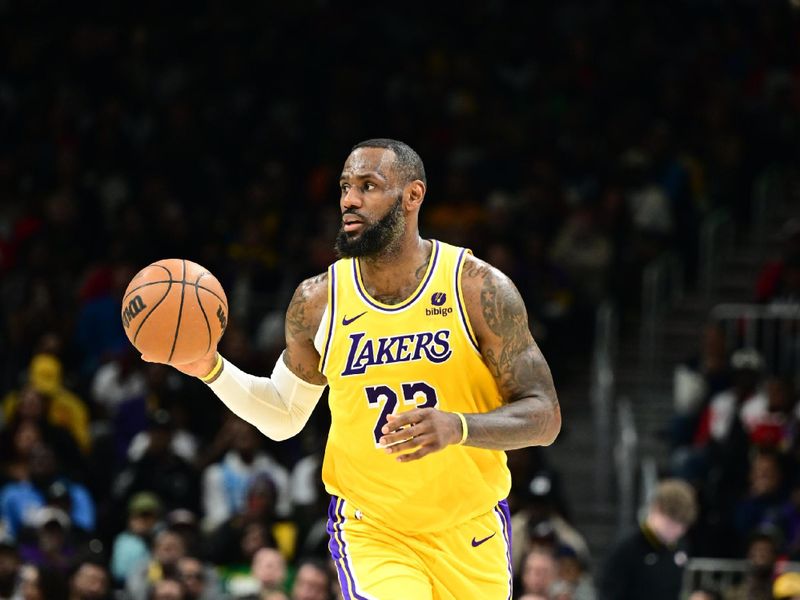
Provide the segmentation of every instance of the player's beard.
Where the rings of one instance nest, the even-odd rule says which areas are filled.
[[[365,257],[372,257],[389,252],[400,240],[405,228],[405,217],[402,206],[402,195],[399,195],[389,211],[375,223],[363,225],[360,232],[352,237],[341,228],[336,237],[335,248],[338,256],[342,258]]]

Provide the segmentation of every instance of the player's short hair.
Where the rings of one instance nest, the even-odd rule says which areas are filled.
[[[692,525],[697,518],[698,508],[696,497],[694,490],[687,482],[679,479],[665,479],[658,484],[650,500],[650,506],[671,519],[688,527]]]
[[[380,148],[389,149],[393,151],[395,155],[395,167],[399,175],[402,177],[404,185],[415,180],[420,180],[427,185],[427,181],[424,166],[421,158],[412,148],[403,142],[397,140],[385,138],[374,138],[360,142],[352,147],[351,152],[360,148]]]

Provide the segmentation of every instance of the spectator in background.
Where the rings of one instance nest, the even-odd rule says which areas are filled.
[[[746,554],[747,565],[743,581],[737,585],[723,591],[723,600],[772,600],[772,580],[780,543],[776,537],[776,531],[769,529],[765,529],[756,532],[750,537]]]
[[[151,590],[156,589],[156,584],[165,579],[175,578],[179,559],[186,556],[186,548],[182,537],[172,530],[166,529],[161,531],[155,536],[151,551],[151,558],[140,563],[131,570],[126,581],[125,588],[130,600],[147,600]]]
[[[79,563],[69,580],[69,600],[110,600],[112,587],[109,573],[104,565],[100,562],[92,560],[86,560]]]
[[[73,561],[78,553],[78,547],[75,539],[71,534],[71,523],[68,514],[59,508],[48,506],[43,506],[36,511],[32,520],[32,535],[28,536],[21,534],[21,538],[30,538],[20,543],[20,556],[25,563],[66,573],[72,566]]]
[[[523,560],[521,578],[521,588],[524,594],[539,595],[546,598],[550,598],[558,578],[558,567],[553,549],[545,547],[533,547],[525,556]]]
[[[736,503],[734,517],[734,525],[742,540],[760,525],[767,523],[779,523],[787,498],[783,461],[783,457],[775,451],[763,450],[756,453],[751,459],[749,473],[750,484],[746,495]]]
[[[314,559],[305,559],[300,562],[291,592],[291,600],[331,600],[332,592],[332,583],[330,574],[324,563]]]
[[[287,566],[284,558],[277,549],[271,548],[262,548],[254,555],[251,570],[253,575],[260,584],[261,594],[264,595],[269,592],[278,591],[285,591],[287,580]]]
[[[45,505],[51,492],[58,492],[57,496],[66,497],[63,501],[68,505],[68,514],[73,524],[85,532],[93,532],[95,527],[95,504],[90,494],[84,486],[61,475],[56,457],[52,449],[43,443],[31,450],[29,466],[29,480],[7,484],[0,491],[0,514],[9,534],[15,537],[23,526],[32,524],[30,520],[37,509]]]
[[[89,417],[86,406],[82,400],[63,385],[62,365],[60,360],[53,355],[41,353],[34,356],[31,361],[28,371],[28,384],[35,391],[46,396],[47,418],[54,425],[63,426],[73,435],[83,452],[88,452],[90,448]],[[4,413],[7,421],[15,412],[19,404],[20,396],[18,392],[11,392],[3,400]]]
[[[224,577],[249,570],[255,553],[263,547],[275,547],[277,539],[275,528],[276,524],[274,513],[275,484],[264,474],[255,477],[248,490],[245,508],[234,515],[208,536],[207,543],[209,558],[219,566]],[[287,554],[291,555],[293,548],[287,548]]]
[[[266,474],[275,484],[277,494],[275,511],[278,516],[287,516],[291,506],[288,471],[274,459],[261,449],[262,437],[256,428],[238,417],[232,425],[233,430],[230,449],[220,462],[209,465],[203,474],[203,505],[205,516],[204,528],[208,531],[213,530],[237,513],[244,510],[248,488],[255,477],[260,474]]]
[[[108,415],[113,435],[113,443],[116,461],[111,463],[112,468],[129,460],[138,460],[146,449],[149,442],[148,430],[153,424],[153,416],[160,410],[166,410],[172,420],[172,412],[169,405],[184,397],[184,386],[182,381],[171,374],[161,364],[145,363],[142,370],[145,385],[142,393],[130,397],[116,407],[114,411]],[[178,430],[178,435],[172,438],[170,443],[175,453],[189,460],[196,445],[194,439],[188,439]],[[138,436],[140,440],[134,447],[133,442]]]
[[[553,474],[546,470],[541,470],[534,474],[522,496],[524,504],[512,514],[511,522],[512,534],[512,562],[515,571],[522,567],[523,558],[533,545],[532,535],[538,525],[545,524],[554,534],[555,545],[572,549],[582,564],[589,564],[590,558],[588,546],[584,538],[559,512],[559,508],[554,488]]]
[[[187,509],[179,508],[171,511],[166,514],[163,521],[164,526],[176,532],[184,539],[184,543],[187,549],[190,554],[198,554],[204,549],[204,537],[199,525],[198,519],[194,512]]]
[[[736,421],[740,421],[745,430],[749,431],[753,425],[751,413],[755,407],[767,404],[761,384],[764,366],[764,359],[755,349],[748,348],[738,350],[732,354],[730,361],[734,386],[717,394],[711,398],[707,412],[697,432],[696,439],[702,443],[710,438],[717,442],[722,443],[727,439]]]
[[[584,564],[573,549],[569,547],[561,547],[557,552],[556,558],[558,569],[558,581],[564,588],[567,600],[595,600],[597,595],[591,574],[588,570],[588,565]]]
[[[187,555],[177,560],[176,577],[183,584],[186,594],[186,600],[226,600],[227,596],[220,590],[219,580],[213,567],[205,564],[198,557]]]
[[[262,547],[254,553],[248,573],[233,574],[229,579],[226,586],[227,590],[234,598],[253,597],[261,598],[272,592],[285,592],[288,574],[286,561],[277,549],[269,547]]]
[[[132,346],[128,346],[124,350],[102,365],[97,369],[91,381],[91,396],[98,409],[99,417],[103,419],[113,419],[120,407],[131,400],[145,396],[147,392],[147,381],[143,372],[144,366]]]
[[[162,510],[161,503],[157,496],[149,492],[139,492],[132,497],[128,505],[127,529],[121,532],[114,538],[110,563],[112,576],[117,583],[123,583],[129,574],[131,569],[150,558],[149,548]]]
[[[189,464],[193,464],[197,456],[198,442],[196,436],[185,428],[180,427],[175,415],[176,409],[173,405],[170,409],[164,408],[157,409],[153,414],[153,421],[161,421],[169,426],[170,434],[169,450]],[[130,462],[137,462],[148,451],[153,435],[158,435],[158,431],[154,432],[152,427],[135,434],[126,453]]]
[[[694,490],[686,482],[675,479],[668,479],[659,482],[649,503],[645,519],[638,530],[623,537],[610,551],[599,577],[599,596],[601,600],[675,600],[680,592],[683,570],[688,559],[686,551],[680,543],[689,528],[696,519],[698,508]]]
[[[85,458],[71,432],[63,426],[54,424],[48,418],[48,404],[51,400],[48,396],[36,390],[28,384],[19,392],[18,403],[10,420],[0,433],[0,454],[6,462],[9,476],[18,480],[28,479],[26,464],[31,449],[39,442],[45,442],[52,447],[66,473],[71,477],[81,479],[86,476]]]
[[[745,466],[748,462],[749,440],[749,427],[754,424],[748,421],[750,407],[761,403],[763,391],[760,384],[764,365],[762,356],[755,349],[746,348],[733,352],[730,361],[732,386],[712,397],[700,418],[694,437],[694,447],[687,453],[679,469],[676,464],[676,473],[700,486],[708,498],[708,506],[713,514],[710,518],[713,522],[719,524],[726,519],[733,502],[747,485],[747,472]],[[715,553],[726,547],[730,548],[732,544],[726,537],[726,530],[713,527],[705,533],[709,543],[720,539],[721,545],[711,550]]]
[[[16,544],[9,539],[0,538],[0,600],[11,600],[16,598],[21,561]]]
[[[113,494],[118,507],[125,506],[132,495],[139,491],[151,491],[158,495],[165,509],[188,508],[195,512],[199,507],[199,477],[192,465],[173,450],[172,443],[174,431],[172,418],[166,410],[160,408],[150,415],[150,423],[148,431],[149,442],[140,458],[130,461],[114,481]]]
[[[698,422],[710,399],[730,386],[730,377],[724,332],[718,323],[709,323],[704,329],[699,353],[676,366],[673,372],[673,402],[675,413],[670,432],[671,442],[676,453],[672,458],[680,460],[680,450],[691,445],[693,434],[697,428]]]
[[[67,582],[64,576],[61,572],[29,565],[23,565],[20,570],[19,596],[21,600],[69,600]]]
[[[598,304],[606,297],[608,272],[612,257],[612,245],[606,234],[598,226],[594,208],[586,203],[577,207],[556,235],[551,252],[552,261],[566,272],[571,280],[575,282],[583,301],[590,305]]]
[[[792,447],[794,442],[799,418],[797,403],[792,381],[784,377],[771,376],[766,379],[764,387],[764,394],[756,397],[746,409],[746,417],[750,441],[753,446],[764,448],[772,448],[785,451]]]
[[[28,467],[30,460],[30,452],[37,445],[43,443],[43,435],[41,429],[35,422],[16,420],[0,431],[0,463],[2,467],[2,475],[0,479],[0,486],[13,481],[20,481],[29,479]]]
[[[152,588],[144,600],[187,600],[187,595],[185,589],[179,580],[169,577],[157,581],[152,584]]]

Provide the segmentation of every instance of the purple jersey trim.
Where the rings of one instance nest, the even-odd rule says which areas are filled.
[[[461,294],[461,288],[459,278],[461,270],[461,266],[467,251],[466,249],[462,249],[457,260],[455,271],[455,288],[458,309],[461,320],[468,338],[474,347],[476,351],[480,352],[478,344],[472,334],[468,323],[466,309],[462,303]]]
[[[329,308],[330,314],[329,326],[322,357],[320,363],[320,372],[324,374],[327,366],[327,361],[332,340],[334,323],[336,316],[335,308],[336,298],[336,290],[335,265],[331,265],[329,268],[330,304]]]
[[[425,290],[435,271],[437,264],[439,253],[439,243],[435,240],[431,240],[434,245],[430,268],[424,281],[417,291],[411,298],[396,306],[390,306],[377,304],[362,287],[360,281],[356,258],[352,259],[354,284],[357,291],[364,302],[371,307],[379,311],[390,313],[397,312],[405,309],[415,303]]]

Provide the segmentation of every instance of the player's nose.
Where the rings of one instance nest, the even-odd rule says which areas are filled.
[[[361,197],[354,187],[350,187],[347,191],[343,193],[340,201],[342,212],[352,208],[360,208],[362,205]]]

